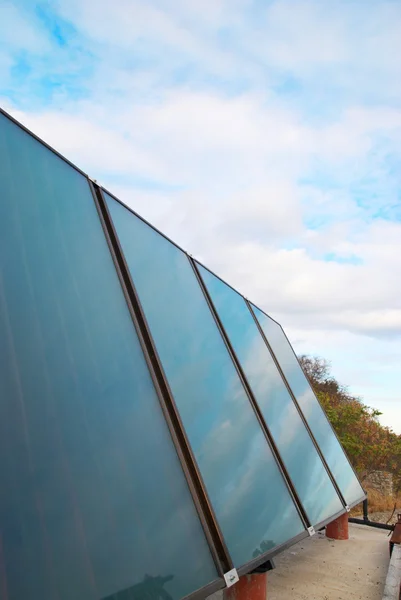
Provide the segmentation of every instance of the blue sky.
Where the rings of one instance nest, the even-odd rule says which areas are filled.
[[[284,325],[297,351],[321,355],[332,361],[334,375],[369,404],[383,411],[382,421],[401,433],[401,396],[399,379],[401,359],[401,168],[401,5],[398,1],[260,0],[163,0],[148,2],[133,0],[53,0],[45,2],[0,0],[0,104],[38,134],[211,267]]]

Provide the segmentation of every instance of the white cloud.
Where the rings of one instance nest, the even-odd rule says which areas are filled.
[[[283,68],[313,68],[317,65],[343,62],[346,58],[347,52],[345,40],[344,23],[339,12],[329,5],[316,2],[303,1],[295,3],[288,0],[278,2],[274,2],[266,8],[264,24],[272,34],[273,39],[264,44],[266,53],[270,59]]]
[[[164,101],[154,106],[131,107],[105,120],[106,110],[91,111],[85,102],[73,114],[57,112],[26,115],[16,113],[25,123],[100,180],[96,171],[105,173],[106,183],[118,174],[154,178],[163,183],[185,186],[182,192],[145,193],[134,192],[126,196],[123,188],[108,187],[125,201],[140,205],[145,217],[154,218],[159,226],[192,252],[200,255],[247,294],[274,312],[313,315],[313,322],[379,334],[399,330],[399,282],[392,274],[398,265],[401,241],[401,224],[377,220],[367,224],[351,219],[349,232],[335,226],[312,232],[306,230],[301,220],[309,208],[301,203],[304,192],[297,179],[315,156],[327,156],[326,160],[343,160],[344,156],[363,159],[366,148],[359,140],[370,136],[370,131],[389,131],[391,126],[397,142],[400,118],[397,112],[355,110],[347,113],[343,122],[324,128],[300,126],[296,114],[274,107],[264,109],[253,95],[228,100],[218,95],[170,92]],[[327,253],[346,258],[355,256],[363,264],[341,264],[324,260]],[[320,202],[329,206],[335,216],[330,193]],[[293,249],[281,246],[288,239],[293,239]],[[352,233],[353,239],[343,239],[341,233]],[[207,242],[211,234],[217,236],[211,245]]]
[[[33,23],[29,17],[23,11],[18,9],[11,1],[3,0],[0,5],[0,46],[5,47],[7,52],[18,50],[27,50],[34,53],[41,53],[50,49],[50,44],[44,32],[38,30],[37,23]]]
[[[154,155],[150,155],[145,149],[136,144],[133,140],[119,132],[107,127],[107,123],[100,123],[85,113],[76,114],[60,111],[49,111],[34,113],[27,113],[13,109],[9,110],[16,119],[20,120],[40,137],[96,179],[97,173],[119,174],[123,173],[138,174],[145,178],[164,176],[168,181],[168,173]]]
[[[351,335],[349,343],[373,351],[372,339],[389,341],[401,332],[399,267],[401,248],[401,224],[386,217],[397,213],[399,186],[398,166],[401,153],[401,112],[394,101],[401,92],[401,31],[400,6],[395,2],[323,4],[312,0],[299,3],[279,0],[263,5],[260,12],[247,0],[207,2],[146,2],[121,0],[113,4],[91,0],[57,1],[61,15],[76,27],[83,48],[95,59],[83,82],[84,100],[67,93],[33,110],[28,99],[16,109],[9,101],[13,114],[112,191],[293,330],[302,332],[306,352],[308,344],[319,354],[317,338],[327,353],[337,347],[332,334]],[[13,48],[26,46],[33,52],[44,52],[48,38],[8,2],[1,7],[19,35],[6,34],[10,52],[0,62],[0,69],[11,72]],[[372,384],[364,392],[380,404],[379,389]],[[335,362],[341,372],[341,354]]]

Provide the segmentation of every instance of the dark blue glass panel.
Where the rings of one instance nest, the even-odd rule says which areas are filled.
[[[364,492],[349,463],[339,442],[333,432],[325,414],[318,401],[280,325],[257,308],[253,306],[254,311],[274,354],[281,367],[289,385],[301,409],[331,471],[347,503],[351,504],[356,502],[364,496]]]
[[[247,562],[262,552],[289,540],[304,530],[302,523],[253,410],[188,259],[184,253],[115,200],[107,196],[107,202],[163,366],[229,550],[237,567]]]
[[[131,587],[132,598],[181,598],[218,577],[203,531],[166,424],[124,298],[86,179],[4,116],[0,115],[0,600],[99,600]]]
[[[329,518],[342,510],[343,506],[322,462],[274,361],[242,296],[206,269],[198,265],[199,270],[236,355],[266,421],[277,447],[311,523],[315,525]]]

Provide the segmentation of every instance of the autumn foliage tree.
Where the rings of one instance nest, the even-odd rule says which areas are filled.
[[[365,405],[361,399],[350,394],[345,386],[341,385],[332,375],[329,362],[322,358],[303,355],[299,357],[302,366],[311,383],[318,398],[335,430],[362,482],[374,471],[381,470],[392,473],[396,491],[401,489],[401,436],[397,435],[388,427],[381,425],[378,419],[380,412]]]

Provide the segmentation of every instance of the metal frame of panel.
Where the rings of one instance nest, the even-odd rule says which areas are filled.
[[[238,575],[241,576],[251,573],[255,569],[273,558],[277,555],[298,542],[311,536],[307,530],[301,533],[280,545],[276,546],[275,548],[256,558],[237,569]]]
[[[218,525],[200,475],[182,424],[170,389],[159,359],[156,348],[127,265],[106,203],[101,189],[89,180],[93,196],[123,290],[128,307],[138,335],[148,368],[152,378],[164,416],[166,421],[194,502],[219,574],[223,577],[225,573],[234,567]],[[224,586],[224,580],[222,580],[216,590]]]
[[[359,500],[349,505],[348,506],[339,489],[334,477],[323,456],[320,447],[312,434],[304,416],[292,392],[277,360],[268,343],[267,346],[276,364],[279,368],[279,371],[287,388],[293,399],[302,419],[306,425],[311,438],[316,448],[326,470],[344,506],[344,510],[338,513],[329,519],[317,524],[316,528],[324,527],[327,524],[361,502],[366,498],[366,495]],[[116,196],[103,186],[99,186],[100,190],[106,193],[118,202],[130,212],[150,227],[156,232],[181,251],[186,254],[190,261],[193,261],[193,256],[173,240],[144,218],[129,206],[119,199]],[[245,296],[199,261],[195,261],[209,271],[232,289],[243,297],[256,321],[256,322],[260,331],[260,326],[253,312],[249,307],[251,303]],[[241,574],[248,572],[257,566],[252,563],[249,569],[250,570],[243,571],[244,567],[243,567],[237,571]],[[272,319],[280,326],[295,356],[295,352],[286,335],[281,325],[276,320]],[[327,417],[326,413],[324,413],[331,428],[342,449],[343,449],[338,437]],[[343,451],[356,477],[359,481],[358,477],[344,450]],[[229,346],[227,346],[233,361],[235,366],[237,365],[237,361],[233,359],[234,353],[231,351]],[[267,560],[279,552],[273,552],[267,554],[265,560]],[[209,306],[213,315],[217,314],[214,309],[211,308],[212,304],[210,302]],[[300,502],[298,507],[301,508],[300,513],[302,516],[303,508]],[[258,419],[264,432],[265,430],[258,416]],[[239,371],[239,375],[243,383],[244,379]],[[226,341],[227,337],[222,334],[223,340]],[[287,544],[281,549],[283,549],[293,544]],[[223,331],[216,320],[216,322],[221,332]],[[254,409],[257,413],[260,412],[259,407],[256,411],[255,406]],[[290,492],[293,487],[294,487],[291,481]],[[262,331],[263,339],[267,340]],[[252,406],[254,406],[249,395],[248,393]],[[267,316],[269,316],[263,310],[262,312]],[[311,381],[307,378],[309,385]],[[262,564],[262,560],[257,564]],[[194,272],[198,273],[196,268]],[[248,388],[244,386],[247,392]],[[256,400],[254,405],[257,405]],[[267,425],[266,427],[266,434],[267,432]],[[320,404],[316,397],[317,402]]]
[[[200,261],[196,260],[197,263],[204,268],[239,295],[245,300],[251,313],[254,318],[264,340],[277,366],[285,384],[294,401],[302,419],[305,423],[312,440],[319,454],[323,459],[323,463],[337,491],[338,486],[333,475],[322,454],[319,445],[315,439],[309,427],[301,409],[298,404],[276,357],[269,344],[256,316],[250,307],[253,305],[259,309],[264,315],[276,323],[282,331],[296,359],[310,386],[319,405],[321,405],[315,394],[311,383],[308,377],[304,372],[299,362],[299,360],[281,324],[252,302],[240,292],[218,275]],[[321,407],[334,435],[339,443],[347,460],[348,461],[357,480],[360,480],[346,453],[343,448],[338,436],[334,429],[323,408]],[[362,502],[366,498],[366,494],[359,500],[348,505],[342,495],[340,490],[339,495],[345,507],[350,509]],[[344,513],[338,513],[339,516]]]
[[[281,545],[261,555],[237,569],[240,575],[251,571],[271,558],[286,548],[305,538],[310,536],[309,528],[310,524],[293,484],[283,464],[275,445],[270,439],[270,435],[264,427],[260,412],[253,402],[241,370],[238,367],[238,363],[232,350],[231,346],[223,332],[220,322],[213,308],[195,267],[191,256],[178,245],[106,189],[101,187],[102,198],[115,235],[121,257],[127,270],[127,274],[140,311],[152,345],[152,352],[158,363],[158,368],[163,377],[169,400],[176,415],[176,420],[179,425],[194,468],[198,474],[203,493],[207,499],[207,503],[222,539],[224,539],[220,530],[198,467],[177,408],[172,392],[170,388],[159,356],[130,273],[113,223],[103,196],[103,191],[157,233],[171,243],[184,254],[189,261],[209,309],[243,386],[246,394],[255,413],[260,426],[265,436],[266,441],[271,450],[272,454],[304,526],[305,531]],[[230,558],[231,568],[235,567]],[[224,545],[229,557],[228,548]]]
[[[294,355],[312,390],[313,388],[309,379],[302,369],[297,356],[281,324],[279,323],[247,298],[221,277],[214,272],[200,261],[194,261],[201,266],[243,298],[247,305],[266,344],[286,386],[302,419],[306,426],[312,440],[331,480],[344,506],[344,511],[340,512],[329,520],[317,525],[321,528],[326,524],[342,514],[346,512],[366,499],[366,494],[358,500],[348,505],[345,500],[327,463],[316,440],[292,391],[277,359],[269,344],[256,316],[251,308],[252,304],[262,312],[266,316],[276,323],[282,331]],[[359,478],[346,453],[343,448],[338,436],[327,416],[322,406],[321,407],[334,435],[339,443],[344,454],[351,467],[356,478],[359,482]],[[321,406],[314,392],[313,392],[317,402]]]
[[[193,258],[188,257],[207,302],[215,320],[216,324],[225,343],[251,404],[268,443],[279,467],[281,473],[290,489],[292,497],[299,509],[299,512],[306,528],[310,528],[312,524],[309,519],[296,490],[291,478],[283,461],[274,440],[249,383],[223,324],[213,302],[201,275]]]
[[[178,457],[218,572],[221,578],[190,594],[184,598],[195,599],[202,598],[225,586],[223,574],[234,567],[208,496],[204,483],[188,440],[172,393],[169,386],[148,325],[118,239],[103,193],[105,192],[185,254],[189,260],[221,336],[225,344],[278,467],[306,529],[302,533],[242,566],[238,570],[239,575],[246,574],[296,542],[309,536],[308,528],[310,524],[297,493],[278,452],[262,414],[203,282],[200,274],[192,257],[176,243],[91,178],[83,171],[1,108],[0,113],[64,161],[87,179],[98,214],[133,323]],[[297,402],[278,362],[260,326],[248,300],[241,293],[278,368],[284,382],[297,408],[335,488],[339,492],[338,487],[332,474]],[[320,528],[345,512],[345,509],[326,521],[315,526]],[[272,319],[280,326],[299,364],[298,359],[281,325]],[[208,269],[213,274],[236,292],[235,288]],[[358,478],[344,450],[343,451],[356,477]],[[364,497],[350,505],[351,507],[361,502]],[[338,436],[329,422],[334,435],[339,442]],[[339,493],[345,507],[345,501]]]
[[[264,311],[248,300],[246,300],[248,307],[251,312],[266,343],[278,367],[299,411],[301,416],[306,424],[311,437],[319,452],[321,454],[320,448],[312,432],[309,427],[301,409],[290,387],[278,361],[264,333],[255,313],[252,309],[252,304],[266,316],[279,326],[294,356],[312,391],[317,402],[321,408],[328,422],[335,437],[340,445],[347,460],[358,482],[359,478],[344,449],[335,430],[334,429],[324,409],[321,405],[313,389],[313,387],[309,378],[302,368],[302,367],[292,345],[281,324],[278,322]],[[344,498],[343,500],[345,505],[349,510],[366,499],[366,494],[358,500],[348,505],[346,503]],[[339,489],[337,483],[335,483],[336,489]],[[339,491],[341,499],[343,497],[340,491]],[[328,465],[327,467],[330,474],[331,474]],[[334,477],[331,475],[335,481]],[[325,459],[324,462],[326,464]]]
[[[229,337],[223,325],[197,266],[197,261],[190,259],[201,283],[202,287],[221,330],[223,336],[232,353],[234,361],[245,383],[248,394],[254,407],[266,436],[271,439],[271,442],[274,446],[282,464],[291,486],[294,490],[294,494],[303,510],[308,527],[313,526],[317,530],[321,528],[346,512],[346,503],[325,460],[315,439],[312,434],[301,410],[286,380],[280,367],[278,372],[282,379],[283,383],[288,391],[295,406],[317,451],[319,457],[343,505],[343,509],[334,515],[318,523],[312,524],[308,518],[293,484],[271,434],[269,428],[251,388],[229,339]],[[250,313],[255,321],[257,328],[271,355],[277,368],[279,365],[253,312],[250,308],[249,303],[242,295],[207,268],[202,266],[240,296],[244,301]]]
[[[291,479],[265,421],[240,364],[238,360],[220,319],[214,307],[209,294],[192,257],[187,255],[205,299],[214,319],[219,332],[225,344],[243,387],[256,416],[280,473],[283,478],[292,499],[297,509],[306,531],[300,534],[296,537],[247,563],[239,569],[239,572],[243,570],[246,573],[267,561],[287,547],[295,543],[293,540],[299,540],[303,539],[311,534],[310,530],[311,524],[309,520]]]
[[[347,504],[336,482],[316,440],[302,411],[290,387],[282,369],[273,351],[261,326],[253,310],[249,301],[245,300],[247,306],[254,320],[259,332],[271,355],[278,369],[282,379],[305,426],[313,443],[337,493],[340,498],[345,510],[342,512],[345,512]]]
[[[131,300],[124,274],[120,267],[120,258],[113,245],[111,235],[112,231],[107,226],[95,187],[100,191],[99,186],[83,171],[48,144],[15,119],[0,107],[0,113],[83,176],[87,181],[109,249],[133,323],[163,414],[171,436],[172,442],[176,452],[198,516],[208,544],[210,552],[216,566],[217,573],[222,577],[210,582],[205,586],[185,596],[182,600],[199,600],[225,587],[224,573],[232,568],[232,562],[224,543],[217,533],[219,528],[208,522],[208,510],[203,498],[203,494],[197,485],[197,481],[194,477],[191,468],[191,462],[186,454],[172,419],[164,401],[162,388],[153,367],[152,357],[145,343],[146,331],[140,327],[134,308],[131,304]]]
[[[343,504],[344,509],[331,517],[315,525],[315,529],[320,529],[364,500],[365,496],[349,505],[348,506],[325,459],[318,444],[310,430],[309,426],[300,408],[276,358],[269,345],[262,330],[262,336],[271,354],[274,361],[279,368],[279,371],[286,386],[304,423],[318,453],[322,460],[324,466]],[[272,450],[273,454],[286,483],[292,497],[294,497],[291,490],[295,489],[290,477],[287,479],[280,465],[281,461],[281,456],[278,460],[279,453],[275,453],[269,440],[270,433],[268,433],[268,427],[263,426],[264,419],[259,417],[260,410],[257,403],[253,404],[251,396],[248,392],[248,385],[245,385],[246,378],[242,376],[242,369],[237,367],[238,362],[232,349],[230,343],[227,344],[228,337],[226,335],[215,310],[212,302],[208,300],[208,293],[205,297],[216,323],[222,337],[225,342],[232,360],[247,394],[253,408],[264,433],[268,443]],[[184,249],[156,227],[140,215],[103,186],[99,186],[102,192],[106,193],[125,208],[131,213],[138,218],[182,252],[188,257],[194,269],[196,276],[199,273],[193,263],[195,262],[191,254]],[[268,560],[280,552],[298,541],[295,537],[293,540],[275,549],[256,559],[250,562],[238,569],[238,574],[244,574],[249,572],[264,562]],[[250,308],[250,302],[246,297],[199,261],[195,261],[209,271],[232,289],[243,297],[253,317],[254,317],[260,332],[260,326],[253,312]],[[302,518],[305,513],[300,500],[295,502],[303,522],[309,527],[307,518]],[[348,457],[344,451],[336,433],[328,419],[325,413],[326,418],[348,461]],[[309,533],[304,535],[300,533],[299,539],[306,537]],[[359,480],[352,465],[351,466],[356,478]],[[203,280],[200,288],[204,289]],[[295,353],[290,343],[291,350]],[[288,337],[284,334],[288,342]],[[295,498],[298,498],[296,493]],[[181,420],[179,418],[182,428]]]

